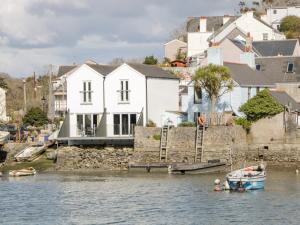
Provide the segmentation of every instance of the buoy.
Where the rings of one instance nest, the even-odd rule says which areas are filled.
[[[299,170],[297,168],[296,170],[296,174],[298,175],[299,174]]]
[[[214,182],[215,185],[219,185],[221,181],[219,180],[221,179],[216,179]]]

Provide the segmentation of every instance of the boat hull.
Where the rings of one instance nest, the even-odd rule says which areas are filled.
[[[235,180],[228,180],[228,185],[229,183],[230,190],[239,190],[240,188],[246,190],[255,190],[264,189],[265,184],[265,180],[264,179],[261,179],[257,180],[245,180],[241,181]]]

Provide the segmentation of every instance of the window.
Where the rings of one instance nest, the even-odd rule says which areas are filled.
[[[129,102],[129,84],[128,80],[121,80],[120,95],[120,101],[123,102]]]
[[[273,14],[277,14],[277,10],[273,10]]]
[[[256,95],[260,90],[260,88],[258,87],[256,87]]]
[[[280,31],[280,25],[277,25],[277,30]]]
[[[83,115],[78,114],[77,117],[77,135],[82,136],[83,134]]]
[[[256,70],[259,71],[261,70],[261,65],[260,64],[256,64]]]
[[[293,73],[294,71],[294,64],[292,63],[288,63],[287,69],[287,73]]]
[[[194,104],[201,104],[202,100],[202,89],[199,87],[195,86],[194,91]]]
[[[85,103],[91,103],[92,101],[92,94],[91,85],[91,81],[84,81],[83,84],[83,91],[81,92],[82,94],[82,102]]]
[[[263,40],[268,40],[268,33],[263,33]]]

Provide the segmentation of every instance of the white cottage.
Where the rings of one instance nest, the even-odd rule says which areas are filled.
[[[166,122],[170,122],[175,125],[179,121],[172,121],[164,116],[170,112],[178,112],[179,104],[179,79],[175,76],[155,66],[150,66],[139,64],[125,64],[118,67],[95,64],[85,64],[75,67],[66,74],[67,88],[67,106],[68,114],[65,121],[64,136],[71,137],[108,137],[131,136],[135,125],[145,126],[147,122],[152,121],[158,126],[163,126]]]

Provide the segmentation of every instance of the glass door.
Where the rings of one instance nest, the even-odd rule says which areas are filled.
[[[129,119],[128,114],[122,114],[122,135],[128,135],[129,133]]]
[[[121,126],[120,119],[120,114],[114,114],[113,117],[113,125],[114,135],[120,135],[120,124]]]

